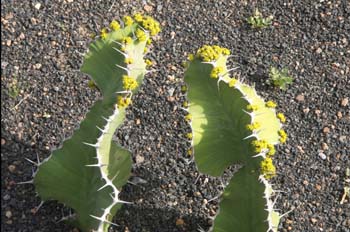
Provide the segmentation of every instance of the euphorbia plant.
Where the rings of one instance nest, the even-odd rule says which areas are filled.
[[[239,163],[244,166],[233,176],[223,193],[219,212],[215,219],[213,231],[222,232],[238,231],[247,232],[277,231],[280,215],[274,210],[271,197],[274,192],[268,180],[274,176],[276,172],[272,159],[275,153],[275,145],[286,142],[287,136],[281,125],[286,119],[282,113],[276,114],[276,104],[272,101],[265,102],[262,98],[257,95],[255,89],[235,78],[230,77],[226,63],[230,53],[228,49],[217,46],[210,46],[206,45],[199,49],[196,55],[190,55],[188,67],[185,74],[185,82],[187,83],[188,111],[186,118],[190,123],[193,131],[190,137],[194,149],[189,152],[194,154],[196,164],[200,172],[214,176],[221,176],[225,169],[231,165]]]
[[[120,188],[125,184],[130,174],[131,166],[131,153],[112,140],[113,134],[123,121],[125,117],[125,109],[131,102],[131,96],[139,88],[146,73],[147,62],[143,58],[152,37],[160,31],[159,23],[150,17],[135,13],[134,17],[127,16],[123,17],[123,29],[118,22],[114,21],[110,24],[110,28],[103,29],[99,38],[91,44],[89,51],[85,56],[81,70],[90,76],[95,84],[101,92],[104,97],[95,103],[71,138],[67,139],[59,149],[55,150],[49,158],[40,164],[34,178],[34,183],[39,196],[44,200],[55,199],[74,209],[74,217],[67,218],[84,231],[94,231],[103,232],[107,231],[113,217],[123,201],[118,198]]]

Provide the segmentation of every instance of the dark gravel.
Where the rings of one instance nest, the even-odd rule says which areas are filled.
[[[185,154],[189,145],[183,135],[190,130],[179,107],[184,99],[180,91],[183,73],[181,63],[189,52],[193,52],[204,44],[219,44],[230,48],[234,55],[234,64],[239,66],[238,75],[257,88],[259,93],[267,99],[273,99],[279,103],[279,110],[285,113],[288,118],[286,129],[289,134],[287,145],[280,146],[275,162],[280,175],[273,180],[276,189],[283,191],[277,200],[277,208],[284,212],[294,209],[281,222],[279,231],[331,231],[350,232],[350,203],[339,204],[343,191],[346,167],[350,167],[350,107],[346,101],[350,96],[350,4],[348,0],[338,1],[309,0],[301,1],[191,1],[93,1],[75,0],[53,1],[5,1],[1,0],[1,109],[2,113],[1,128],[2,194],[1,227],[2,231],[77,231],[70,226],[57,222],[62,216],[68,214],[70,210],[55,202],[46,202],[37,213],[34,209],[40,202],[32,185],[15,185],[16,182],[31,180],[33,166],[23,158],[35,159],[37,153],[42,160],[66,138],[70,136],[89,108],[100,95],[87,87],[88,77],[78,71],[91,34],[96,32],[104,25],[129,13],[142,10],[158,19],[164,27],[149,56],[156,61],[158,71],[147,76],[139,94],[133,98],[134,104],[128,111],[127,119],[117,134],[117,139],[132,151],[135,164],[130,182],[123,190],[123,199],[134,202],[120,210],[115,220],[121,227],[114,227],[112,231],[197,231],[200,227],[206,230],[211,226],[210,217],[216,214],[218,200],[208,201],[220,193],[222,186],[232,174],[229,170],[224,178],[209,178],[203,175],[199,177],[194,164]],[[264,85],[270,65],[288,68],[295,81],[285,92]],[[266,16],[274,14],[273,26],[259,31],[250,29],[245,20],[251,15],[256,6]]]

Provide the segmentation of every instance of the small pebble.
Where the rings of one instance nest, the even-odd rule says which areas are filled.
[[[39,3],[37,3],[33,6],[38,10],[39,10],[41,6],[41,4]]]
[[[180,226],[184,225],[184,220],[181,218],[180,218],[176,220],[176,226]]]
[[[304,95],[300,94],[298,96],[297,94],[296,100],[299,102],[303,102],[305,99]]]
[[[144,157],[140,155],[137,155],[136,158],[136,163],[138,164],[144,162]]]
[[[345,107],[346,106],[348,105],[349,100],[346,96],[346,98],[343,98],[341,101],[341,106]]]
[[[321,152],[318,154],[321,159],[324,160],[328,157],[323,153]]]
[[[11,218],[12,216],[12,212],[8,210],[8,211],[5,212],[5,216],[8,218]]]
[[[14,165],[10,165],[9,164],[8,169],[11,173],[14,173],[16,169],[16,166]]]
[[[330,148],[328,146],[327,143],[322,143],[322,149],[326,151],[327,150]]]
[[[5,145],[6,144],[6,140],[3,138],[1,138],[1,145]]]
[[[326,134],[330,132],[330,131],[329,127],[324,127],[323,129],[323,133]]]

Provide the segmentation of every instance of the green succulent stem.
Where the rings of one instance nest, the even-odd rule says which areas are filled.
[[[147,43],[151,35],[159,31],[159,23],[149,17],[139,15],[137,23],[130,17],[125,17],[125,28],[120,28],[119,22],[113,21],[110,26],[111,30],[103,29],[99,38],[91,44],[88,52],[85,56],[81,71],[89,75],[95,85],[101,92],[103,97],[95,103],[71,138],[64,141],[62,147],[54,151],[49,158],[40,164],[34,178],[34,184],[39,195],[44,200],[56,200],[67,205],[75,210],[76,217],[69,221],[84,231],[107,232],[114,215],[124,201],[119,198],[119,193],[123,185],[125,185],[130,175],[132,162],[130,152],[112,140],[113,134],[125,119],[125,109],[131,102],[131,97],[139,88],[147,71],[144,56]],[[152,26],[148,30],[142,29],[142,39],[134,36],[134,32],[142,27],[147,19],[147,24]]]
[[[225,232],[232,231],[277,231],[279,214],[273,210],[273,206],[270,198],[273,191],[267,180],[275,175],[275,168],[272,162],[272,157],[275,153],[274,146],[279,143],[283,134],[281,129],[282,125],[276,114],[275,108],[276,104],[270,101],[267,103],[257,95],[255,89],[237,79],[231,77],[226,64],[229,53],[227,49],[217,46],[210,46],[206,45],[199,49],[195,56],[190,56],[190,60],[185,73],[185,81],[187,85],[187,97],[189,101],[188,111],[191,116],[192,140],[195,161],[200,172],[214,176],[221,176],[225,169],[231,165],[240,163],[244,166],[234,176],[224,191],[220,205],[220,210],[214,221],[213,231]]]

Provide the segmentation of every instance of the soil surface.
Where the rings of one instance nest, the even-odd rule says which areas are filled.
[[[163,28],[148,56],[156,62],[157,71],[147,75],[141,89],[133,99],[134,104],[129,108],[126,121],[116,134],[116,140],[132,151],[134,163],[131,180],[123,189],[123,199],[135,203],[122,206],[114,221],[121,226],[113,226],[110,231],[156,231],[163,232],[208,230],[212,223],[211,217],[216,214],[221,187],[233,174],[229,170],[224,178],[213,178],[199,174],[194,163],[186,153],[189,145],[185,138],[190,129],[183,116],[184,112],[180,108],[184,98],[180,90],[183,80],[182,60],[205,44],[218,44],[229,48],[233,54],[232,65],[239,67],[236,73],[249,84],[254,84],[259,94],[278,103],[278,109],[287,116],[286,130],[290,136],[287,144],[279,147],[275,159],[278,175],[273,181],[275,189],[282,191],[276,201],[276,206],[282,213],[293,210],[281,220],[279,231],[296,231],[301,232],[324,231],[350,232],[350,206],[349,199],[340,204],[345,185],[345,169],[350,167],[350,2],[346,0],[264,1],[208,1],[179,0],[175,1],[94,1],[76,0],[42,1],[9,1],[1,0],[1,151],[2,184],[1,231],[77,231],[77,229],[58,221],[69,213],[69,209],[56,202],[45,202],[37,212],[40,200],[31,184],[15,185],[19,182],[31,180],[34,166],[24,159],[44,159],[72,133],[99,95],[98,91],[88,88],[88,77],[79,71],[83,55],[91,41],[91,34],[96,33],[113,19],[120,19],[123,15],[141,11],[153,16],[160,21]],[[265,84],[270,66],[281,68],[286,67],[295,80],[284,92]],[[272,26],[260,30],[251,29],[246,21],[257,7],[264,16],[274,15]]]

